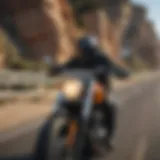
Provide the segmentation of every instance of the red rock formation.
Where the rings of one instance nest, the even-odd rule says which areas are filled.
[[[145,7],[137,5],[133,5],[133,12],[130,25],[128,28],[128,30],[126,33],[125,41],[129,46],[130,47],[132,52],[142,59],[147,63],[149,67],[154,68],[156,68],[158,64],[158,49],[157,40],[158,38],[155,31],[154,26],[148,19],[147,16],[147,10]]]
[[[49,5],[49,9],[45,4],[43,5],[44,11],[45,14],[48,19],[48,24],[50,24],[54,29],[55,27],[54,31],[56,30],[57,37],[56,41],[58,42],[58,46],[57,49],[58,49],[57,53],[58,53],[56,58],[58,63],[62,63],[70,58],[74,53],[74,47],[73,42],[74,36],[73,31],[75,30],[75,26],[73,25],[73,21],[71,12],[69,7],[65,0],[61,1],[57,0],[58,1],[53,1],[45,0],[45,3],[50,3]]]
[[[5,59],[6,57],[5,58],[6,50],[5,51],[6,44],[6,38],[4,34],[4,32],[0,27],[0,69],[5,68],[6,64],[5,63]]]
[[[126,27],[128,23],[130,18],[131,12],[130,6],[126,4],[123,8],[122,6],[122,12],[117,23],[115,23],[110,19],[105,10],[100,10],[88,12],[83,16],[84,18],[84,22],[87,33],[94,35],[97,35],[99,39],[99,41],[102,47],[105,51],[105,52],[109,54],[110,57],[116,61],[120,61],[120,56],[119,56],[121,51],[122,43],[123,32],[124,32]]]
[[[27,57],[36,58],[38,59],[45,55],[50,55],[57,58],[57,62],[63,61],[67,59],[72,55],[74,51],[73,43],[75,29],[71,9],[65,0],[26,0],[28,1],[20,0],[7,0],[3,2],[3,6],[7,6],[6,10],[5,15],[9,14],[12,18],[12,20],[16,25],[21,37],[29,46],[32,50],[31,52],[27,53]]]

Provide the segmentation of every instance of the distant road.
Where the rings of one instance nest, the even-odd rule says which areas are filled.
[[[113,96],[117,101],[119,105],[118,120],[117,132],[115,138],[115,150],[102,159],[106,160],[160,160],[160,99],[160,77],[156,77],[158,78],[152,80],[140,82],[138,85],[129,87],[120,91],[115,92]],[[28,126],[20,128],[16,131],[9,134],[15,134],[15,136],[6,137],[2,139],[0,134],[0,157],[8,156],[12,156],[28,154],[28,155],[33,153],[33,149],[36,141],[38,130],[39,132],[39,127],[42,123],[38,121],[33,123]],[[27,157],[25,158],[31,159],[31,157]],[[27,128],[27,130],[24,129]],[[17,132],[17,134],[14,133]]]

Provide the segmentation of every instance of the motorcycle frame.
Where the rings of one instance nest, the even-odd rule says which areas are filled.
[[[93,108],[93,87],[95,82],[96,82],[94,78],[92,77],[90,78],[86,78],[84,81],[85,87],[87,87],[87,90],[85,98],[83,102],[81,112],[79,117],[77,121],[78,125],[78,131],[75,144],[74,145],[73,150],[72,154],[73,152],[72,158],[73,156],[73,160],[80,160],[84,159],[82,153],[84,151],[82,151],[85,145],[86,139],[88,135],[88,131],[87,133],[89,127],[89,123]],[[62,105],[61,104],[64,99],[62,92],[59,92],[56,99],[56,103],[54,103],[52,107],[52,111],[51,116],[53,120],[56,115],[57,111],[59,111],[62,107]]]

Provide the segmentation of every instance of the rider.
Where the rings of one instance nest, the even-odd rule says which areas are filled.
[[[129,76],[129,72],[127,71],[123,68],[119,66],[110,60],[109,57],[105,56],[98,47],[97,39],[94,37],[85,36],[78,41],[78,44],[80,51],[81,54],[78,56],[69,61],[68,63],[62,66],[57,67],[53,67],[53,73],[59,72],[63,69],[72,68],[77,68],[92,69],[94,68],[97,72],[97,80],[103,85],[105,89],[110,90],[110,80],[109,78],[111,74],[113,74],[120,78],[124,78]],[[113,104],[112,104],[107,100],[108,101],[104,101],[103,106],[104,106],[104,110],[107,116],[106,117],[106,126],[108,130],[108,134],[107,145],[110,149],[112,147],[111,143],[111,139],[113,135],[115,127],[115,108]]]

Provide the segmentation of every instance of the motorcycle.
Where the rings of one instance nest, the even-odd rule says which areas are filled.
[[[93,71],[75,70],[70,72],[63,75],[65,80],[63,86],[60,90],[57,96],[56,100],[56,104],[53,105],[53,109],[51,114],[46,122],[43,127],[39,136],[36,148],[35,156],[35,160],[86,160],[90,160],[92,156],[92,152],[94,147],[102,147],[101,145],[106,137],[107,133],[104,123],[104,116],[102,109],[101,104],[105,97],[105,93],[103,87],[96,81],[95,76]]]

